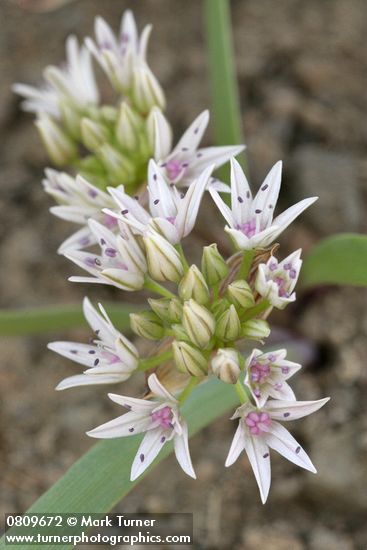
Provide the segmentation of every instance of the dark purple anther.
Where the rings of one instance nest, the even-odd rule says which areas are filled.
[[[106,248],[105,251],[106,256],[112,258],[116,257],[117,253],[116,249],[112,248]]]

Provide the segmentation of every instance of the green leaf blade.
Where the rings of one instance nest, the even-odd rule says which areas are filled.
[[[304,261],[302,270],[301,285],[304,287],[310,287],[323,284],[330,284],[360,286],[364,287],[367,286],[367,236],[358,234],[348,233],[331,236],[324,239],[314,247]]]
[[[41,308],[34,308],[6,310],[0,310],[0,336],[17,336],[32,335],[75,328],[86,324],[83,314],[81,304],[76,305],[72,304],[68,305],[60,305]],[[112,320],[122,330],[129,328],[129,313],[138,310],[135,305],[128,304],[119,305],[108,303],[104,305]]]

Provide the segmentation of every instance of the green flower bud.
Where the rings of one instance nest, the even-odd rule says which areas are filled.
[[[70,163],[77,155],[77,150],[76,145],[72,139],[63,131],[56,121],[46,114],[42,114],[36,121],[35,123],[40,133],[40,135],[48,154],[53,162],[58,166],[63,166]]]
[[[172,299],[171,300],[169,306],[169,311],[170,319],[171,323],[176,323],[181,322],[182,318],[183,305],[182,304],[180,300],[176,297]]]
[[[158,299],[148,298],[148,302],[151,308],[158,316],[163,322],[170,323],[171,321],[170,313],[169,312],[169,308],[171,300],[168,298],[164,298]]]
[[[203,306],[199,304],[192,299],[191,299],[185,303],[183,309],[183,325],[191,341],[198,347],[205,348],[214,334],[215,326],[215,319],[211,312]]]
[[[215,284],[224,279],[228,273],[229,269],[225,261],[219,252],[215,243],[208,246],[204,247],[202,258],[201,270],[208,284],[211,285]]]
[[[127,156],[123,154],[108,143],[104,143],[99,150],[99,154],[104,165],[109,174],[118,181],[127,184],[133,182],[135,175],[135,167],[133,162]]]
[[[177,323],[172,325],[171,326],[175,339],[180,341],[191,342],[189,337],[186,332],[184,328],[181,324]]]
[[[223,382],[231,384],[235,384],[239,378],[240,372],[240,366],[238,353],[235,349],[231,348],[226,348],[222,349],[218,349],[217,353],[211,361],[211,365],[213,373],[216,376]]]
[[[203,276],[199,270],[196,265],[192,265],[182,279],[178,288],[179,293],[180,297],[184,300],[188,300],[192,298],[200,304],[204,304],[208,302],[210,297],[209,289],[207,285]]]
[[[213,303],[212,308],[211,308],[216,320],[229,308],[231,304],[230,303],[227,299],[223,298],[220,299]]]
[[[244,280],[237,280],[230,284],[227,289],[227,293],[229,298],[233,304],[237,307],[246,309],[254,306],[255,302],[254,298],[253,293],[248,283]]]
[[[216,334],[221,340],[228,341],[232,341],[236,340],[240,337],[241,331],[241,323],[234,305],[231,305],[219,318],[216,325]]]
[[[81,119],[80,115],[73,107],[68,101],[63,100],[59,102],[59,107],[61,114],[61,118],[68,132],[74,139],[79,140],[81,135],[80,124],[80,119]]]
[[[137,108],[141,113],[148,114],[150,110],[153,106],[157,106],[163,110],[165,106],[165,98],[164,93],[157,79],[147,65],[143,64],[137,64],[133,71],[133,76],[132,99]]]
[[[152,311],[146,311],[138,313],[130,313],[130,322],[131,328],[135,334],[145,338],[153,340],[157,340],[161,339],[164,335],[164,329],[162,325],[161,321],[157,315]]]
[[[147,141],[151,155],[153,152],[154,158],[163,159],[169,154],[172,148],[172,130],[168,121],[159,108],[155,106],[152,108],[146,121],[146,131]]]
[[[193,376],[202,376],[207,374],[208,365],[208,361],[200,351],[191,345],[182,341],[174,341],[172,345],[173,355],[177,368],[182,372],[188,373]]]
[[[269,325],[265,320],[259,319],[251,319],[242,324],[241,329],[241,336],[245,338],[257,340],[261,340],[268,337],[271,331]]]
[[[83,144],[87,147],[90,151],[97,152],[101,146],[105,143],[109,141],[109,135],[107,129],[102,125],[91,120],[87,118],[83,118],[81,122],[81,136]]]
[[[110,105],[103,105],[99,110],[104,120],[108,125],[113,124],[117,121],[118,112],[116,108]]]
[[[183,275],[184,271],[181,259],[179,254],[175,248],[165,238],[158,234],[153,232],[148,232],[143,238],[145,246],[149,271],[150,275],[157,281],[169,281],[178,283]]]
[[[137,149],[139,145],[139,132],[142,124],[141,119],[138,114],[134,112],[132,108],[124,101],[121,104],[116,125],[116,136],[119,143],[122,147],[130,151],[133,151]]]

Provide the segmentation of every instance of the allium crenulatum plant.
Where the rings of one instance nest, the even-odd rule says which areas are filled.
[[[88,435],[95,438],[119,438],[144,434],[131,467],[131,480],[135,480],[150,466],[167,442],[172,441],[178,463],[188,476],[196,477],[188,446],[188,426],[181,408],[190,395],[216,377],[224,387],[231,384],[238,397],[238,406],[232,416],[238,425],[225,462],[227,467],[235,462],[242,451],[246,451],[259,487],[262,502],[266,501],[270,486],[270,448],[276,451],[295,464],[312,472],[317,472],[306,452],[283,424],[315,412],[327,402],[328,398],[312,401],[298,401],[288,381],[301,368],[300,364],[288,360],[286,349],[270,349],[266,342],[271,332],[269,317],[273,308],[282,309],[295,300],[295,288],[302,264],[300,249],[284,258],[279,251],[278,237],[317,197],[305,198],[279,215],[275,214],[281,179],[281,162],[275,164],[254,196],[236,156],[243,150],[243,146],[199,147],[209,120],[208,110],[201,113],[173,147],[171,126],[164,115],[165,97],[157,79],[147,64],[146,55],[150,26],[146,27],[139,38],[132,12],[123,14],[120,34],[116,37],[103,19],[96,18],[95,41],[88,38],[80,48],[74,36],[67,40],[67,61],[63,68],[49,67],[45,70],[45,85],[39,89],[17,83],[14,90],[24,97],[23,108],[36,114],[36,124],[52,162],[70,173],[46,169],[43,189],[58,203],[51,208],[52,214],[81,226],[58,250],[82,270],[82,275],[71,276],[72,281],[110,285],[129,292],[150,291],[144,310],[130,314],[131,332],[151,342],[151,353],[141,357],[136,346],[112,323],[101,303],[97,308],[85,297],[83,304],[84,315],[94,335],[89,343],[52,342],[48,348],[81,365],[80,373],[60,381],[58,391],[82,386],[118,384],[116,392],[107,395],[126,411],[116,418],[89,431]],[[226,258],[219,251],[215,237],[203,247],[199,265],[191,264],[189,251],[185,247],[185,238],[194,231],[197,218],[206,214],[200,208],[204,193],[209,193],[226,223],[224,230],[232,246],[232,253]],[[104,105],[95,79],[92,56],[104,71],[117,97],[114,105]],[[144,397],[125,396],[122,384],[131,376],[146,376],[147,388]],[[214,170],[230,161],[230,187],[215,177]]]

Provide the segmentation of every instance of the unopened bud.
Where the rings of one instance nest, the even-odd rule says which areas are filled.
[[[255,304],[253,293],[248,283],[244,280],[237,280],[230,284],[227,289],[228,296],[231,301],[236,307],[240,307],[246,309],[251,307]]]
[[[157,233],[149,232],[143,237],[145,245],[149,272],[153,279],[160,281],[169,281],[178,283],[180,281],[184,271],[180,256],[176,249],[163,237]]]
[[[251,319],[242,324],[241,335],[244,338],[252,339],[257,340],[261,340],[268,337],[271,331],[269,325],[265,320],[259,319]]]
[[[124,101],[121,103],[116,128],[116,136],[118,141],[122,147],[130,151],[137,149],[139,144],[139,133],[142,123],[141,119],[138,114],[134,112],[132,108]]]
[[[162,89],[157,79],[147,65],[142,64],[134,68],[133,73],[133,88],[132,90],[133,100],[138,109],[142,113],[147,114],[153,106],[157,106],[164,110],[165,104],[165,97]]]
[[[184,341],[189,343],[191,342],[189,337],[183,326],[178,323],[176,324],[171,325],[171,329],[172,329],[174,337],[179,341]]]
[[[99,110],[105,122],[109,124],[114,124],[117,120],[118,114],[118,110],[114,107],[110,105],[105,105],[101,107],[100,106]]]
[[[199,304],[192,299],[191,299],[185,303],[183,309],[183,325],[191,341],[198,347],[203,348],[208,344],[214,333],[215,327],[215,319],[211,312],[203,306]]]
[[[208,246],[204,247],[202,258],[202,272],[208,284],[212,285],[217,283],[225,278],[228,272],[228,267],[225,261],[219,252],[216,244],[215,243]]]
[[[160,320],[158,316],[152,311],[146,311],[138,313],[130,313],[130,322],[131,328],[135,334],[148,339],[154,340],[158,340],[162,338],[164,334],[164,329]]]
[[[231,304],[230,303],[226,298],[221,298],[219,299],[213,303],[211,309],[214,315],[216,320],[218,320],[223,313],[229,308]]]
[[[235,308],[232,304],[219,318],[216,325],[216,335],[221,339],[225,341],[232,341],[236,340],[240,337],[241,331],[241,323]]]
[[[169,310],[169,308],[171,300],[168,298],[164,298],[158,299],[148,298],[148,302],[151,308],[162,321],[169,323],[171,320]]]
[[[180,297],[184,300],[188,300],[192,298],[200,304],[204,304],[208,302],[210,296],[209,289],[207,285],[203,276],[199,270],[196,265],[192,265],[185,275],[181,281],[178,289]]]
[[[240,368],[238,352],[232,348],[225,348],[223,349],[218,349],[217,353],[211,361],[211,365],[213,373],[216,376],[223,382],[231,384],[235,384],[239,378],[240,372]]]
[[[172,130],[168,121],[162,112],[158,107],[153,107],[150,112],[146,122],[147,137],[150,149],[156,160],[162,159],[168,156],[171,151],[172,143]]]
[[[178,369],[182,372],[186,372],[193,376],[202,376],[207,374],[208,362],[202,353],[191,345],[185,342],[179,341],[174,341],[172,344],[173,356]]]
[[[134,163],[125,155],[120,152],[108,143],[104,143],[99,149],[99,153],[107,171],[118,181],[122,182],[125,184],[129,183],[134,180],[135,172]]]
[[[176,323],[181,322],[182,318],[183,305],[182,304],[180,300],[176,297],[175,297],[171,299],[169,306],[169,310],[170,320],[172,323]]]
[[[60,127],[51,117],[46,114],[42,114],[36,121],[35,123],[39,131],[45,147],[52,161],[58,166],[62,166],[68,164],[76,157],[77,153],[76,145],[73,141]]]
[[[59,102],[59,107],[61,115],[61,119],[65,127],[70,135],[75,139],[79,140],[81,135],[80,124],[81,116],[80,118],[80,113],[78,113],[68,101],[63,100]]]
[[[102,125],[88,118],[83,118],[81,122],[81,135],[83,143],[90,151],[97,152],[102,145],[109,141],[109,135],[107,129]]]

